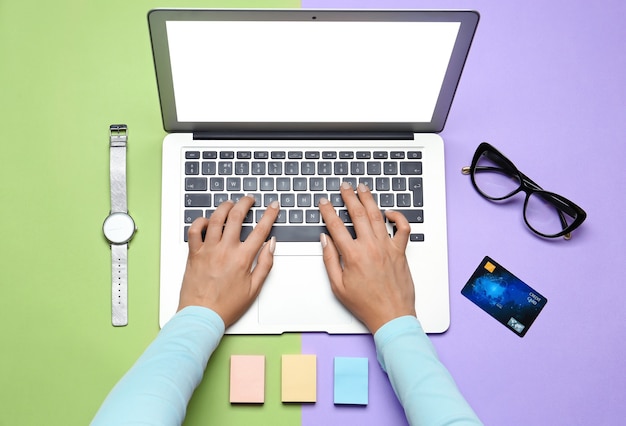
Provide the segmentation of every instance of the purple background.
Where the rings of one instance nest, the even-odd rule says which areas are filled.
[[[597,3],[578,1],[376,1],[304,0],[301,5],[306,8],[456,8],[479,10],[482,17],[444,133],[446,151],[450,281],[452,325],[446,334],[431,336],[443,363],[448,367],[466,398],[486,425],[621,425],[626,417],[626,377],[623,358],[626,347],[626,293],[624,289],[626,185],[626,46],[626,1],[616,0]],[[302,425],[341,424],[405,424],[403,412],[378,365],[370,336],[330,336],[323,334],[302,334],[302,352],[318,354],[319,403],[303,407]],[[526,230],[522,217],[522,200],[499,206],[482,199],[473,191],[468,177],[460,174],[461,167],[468,165],[479,142],[489,141],[515,162],[521,170],[545,188],[571,198],[588,212],[588,219],[570,240],[543,241]],[[525,337],[521,339],[460,295],[461,289],[485,254],[493,258],[547,297],[548,303]],[[334,356],[368,356],[370,365],[370,403],[366,408],[332,406],[332,360]]]

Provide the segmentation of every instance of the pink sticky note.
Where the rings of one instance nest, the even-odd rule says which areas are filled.
[[[262,355],[232,355],[230,365],[230,403],[264,403],[265,379],[265,357]]]

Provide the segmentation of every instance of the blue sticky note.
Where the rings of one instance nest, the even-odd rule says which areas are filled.
[[[354,357],[334,357],[334,404],[368,405],[368,358]]]

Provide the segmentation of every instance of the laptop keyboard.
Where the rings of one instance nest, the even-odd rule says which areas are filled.
[[[280,212],[270,234],[280,241],[298,242],[303,241],[319,241],[320,232],[328,233],[317,207],[321,198],[328,198],[354,239],[355,234],[350,217],[339,192],[341,182],[348,182],[355,188],[360,182],[369,187],[382,212],[388,208],[403,213],[410,223],[424,223],[423,203],[422,151],[381,151],[363,150],[341,151],[234,151],[190,150],[185,152],[184,209],[183,221],[184,237],[186,242],[190,224],[197,218],[203,216],[209,218],[217,206],[227,200],[237,201],[247,194],[253,194],[255,202],[245,219],[242,229],[241,240],[245,239],[262,216],[267,206],[274,200],[279,200]],[[410,235],[410,241],[424,241],[424,233]]]

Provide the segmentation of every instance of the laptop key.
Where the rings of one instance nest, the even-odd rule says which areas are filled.
[[[304,219],[304,214],[303,210],[295,209],[293,209],[289,211],[289,222],[292,223],[303,223]]]
[[[238,161],[239,162],[235,162],[235,174],[238,175],[248,175],[249,173],[249,164],[248,162]]]
[[[318,174],[321,175],[331,175],[332,173],[332,163],[328,161],[320,161],[318,164]]]
[[[200,157],[200,152],[198,151],[187,151],[185,154],[185,158],[188,159],[199,159]]]
[[[281,199],[280,204],[281,207],[295,207],[296,199],[295,194],[291,193],[287,193],[285,194],[281,194],[280,199]]]
[[[206,191],[207,189],[207,178],[202,178],[198,177],[200,178],[185,178],[185,190],[188,191]]]
[[[282,173],[282,166],[283,166],[282,162],[278,161],[272,161],[268,162],[268,174],[271,175],[281,175]]]
[[[202,163],[202,174],[205,175],[215,175],[216,173],[217,167],[216,162],[212,161],[206,161]]]
[[[311,194],[297,194],[297,203],[298,207],[311,207]]]
[[[229,199],[229,195],[225,193],[218,193],[214,195],[214,206],[217,207],[228,200]]]
[[[302,159],[303,155],[301,151],[289,151],[288,154],[288,158],[291,159]]]
[[[303,161],[305,162],[302,162],[300,167],[301,169],[301,174],[304,175],[314,175],[315,173],[315,162],[307,161]]]
[[[384,173],[386,175],[396,175],[398,171],[397,164],[397,162],[390,161],[386,161],[383,165]]]
[[[407,218],[407,219],[409,223],[423,223],[424,219],[423,210],[419,209],[414,210],[396,209],[394,210],[401,213]]]
[[[319,210],[315,209],[316,210],[306,210],[305,214],[306,218],[306,223],[319,223],[321,218]]]
[[[321,233],[330,234],[325,226],[300,225],[298,226],[283,225],[285,226],[273,226],[268,237],[268,238],[275,237],[278,242],[319,242]],[[251,226],[242,226],[240,241],[244,241],[250,234],[254,228]],[[356,233],[353,226],[346,226],[346,228],[353,239],[356,238]]]
[[[397,206],[400,207],[411,207],[411,195],[407,193],[400,193],[398,194],[397,195]]]
[[[216,178],[210,178],[210,190],[213,191],[223,191],[224,189],[224,178],[218,177],[214,177]],[[206,190],[206,189],[207,188],[203,189]]]
[[[393,177],[392,180],[392,189],[395,191],[405,191],[406,189],[406,178],[400,177]]]
[[[371,161],[367,162],[367,174],[370,175],[380,175],[381,173],[381,163],[376,161]]]
[[[218,174],[221,175],[231,175],[233,170],[233,166],[232,162],[226,161],[220,161],[218,165]]]
[[[226,184],[228,192],[229,191],[241,191],[241,179],[239,178],[229,177]]]
[[[266,163],[264,162],[255,161],[253,162],[252,163],[252,175],[265,175],[266,169]]]
[[[186,162],[185,165],[185,174],[188,175],[198,175],[199,173],[199,163],[197,162]]]
[[[409,188],[413,193],[413,207],[423,207],[423,193],[422,178],[409,178]]]
[[[361,161],[354,161],[350,163],[351,170],[351,174],[354,175],[364,175],[365,171],[365,162]]]
[[[211,193],[201,193],[199,194],[185,194],[185,200],[184,202],[186,207],[211,207]]]
[[[192,223],[195,219],[203,216],[203,211],[201,210],[185,210],[184,215],[184,222],[188,224]]]
[[[348,162],[342,161],[338,161],[334,163],[334,174],[337,175],[347,175],[348,173]]]
[[[340,151],[339,154],[339,158],[342,159],[353,159],[354,157],[354,152],[350,151]]]
[[[400,161],[400,175],[422,175],[422,163],[419,161]]]
[[[341,183],[339,178],[335,178],[329,177],[330,178],[326,178],[326,191],[339,191],[340,187],[340,183]]]
[[[306,178],[293,178],[293,190],[296,191],[306,191],[308,187],[307,180]]]
[[[256,191],[257,189],[257,178],[243,178],[243,190],[246,191]]]

